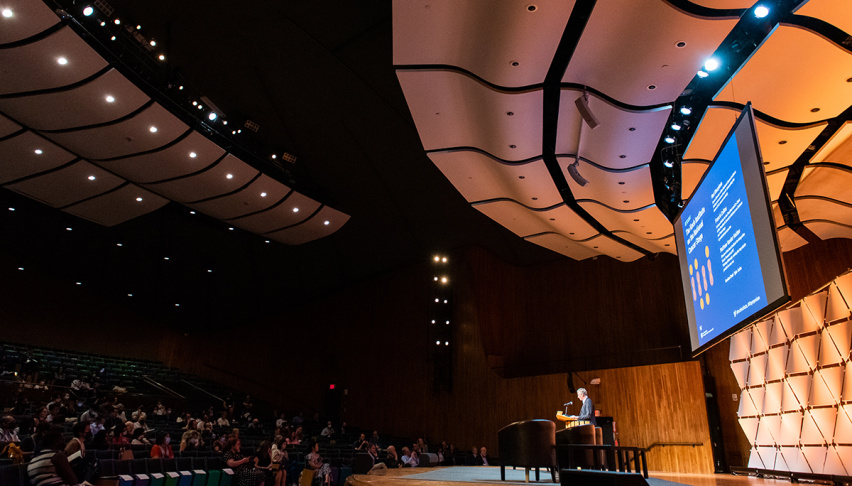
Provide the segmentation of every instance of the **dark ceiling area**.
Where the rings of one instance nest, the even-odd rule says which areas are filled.
[[[0,190],[4,210],[0,217],[3,250],[22,268],[32,268],[86,288],[174,326],[192,329],[199,325],[222,326],[251,321],[359,281],[410,264],[424,262],[432,253],[468,245],[479,245],[520,266],[563,258],[557,254],[523,241],[471,208],[425,155],[392,67],[391,2],[250,2],[237,5],[220,2],[144,2],[115,1],[110,3],[125,24],[139,24],[146,39],[155,39],[167,58],[154,79],[171,79],[174,85],[151,86],[172,97],[177,83],[185,84],[187,93],[208,97],[234,125],[248,119],[260,124],[260,130],[232,139],[261,153],[288,152],[297,156],[296,164],[287,166],[297,180],[312,188],[319,200],[352,217],[342,228],[330,236],[292,247],[237,229],[172,202],[153,212],[112,227],[103,227],[56,210],[5,189]]]

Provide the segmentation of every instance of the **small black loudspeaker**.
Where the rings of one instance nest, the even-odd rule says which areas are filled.
[[[636,473],[626,473],[605,471],[562,469],[560,472],[560,482],[562,486],[649,486],[643,475]]]
[[[569,391],[572,395],[576,393],[576,389],[573,383],[573,372],[568,372],[567,376],[566,381]]]

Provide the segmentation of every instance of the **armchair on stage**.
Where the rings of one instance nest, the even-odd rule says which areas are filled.
[[[508,425],[498,431],[498,440],[500,459],[501,480],[505,480],[505,466],[524,467],[525,471],[526,482],[529,482],[529,473],[531,468],[535,468],[536,480],[539,481],[539,467],[549,467],[553,480],[556,484],[556,463],[555,459],[556,429],[555,423],[549,420],[537,419],[516,422]]]

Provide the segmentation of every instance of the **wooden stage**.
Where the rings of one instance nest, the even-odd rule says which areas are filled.
[[[490,485],[501,484],[499,477],[499,467],[494,466],[497,480],[484,482],[472,482],[468,480],[454,481],[449,481],[409,478],[405,477],[424,473],[429,470],[448,469],[450,468],[435,468],[399,469],[387,470],[384,475],[354,475],[347,478],[346,486],[459,486],[477,484],[485,484]],[[729,474],[692,474],[657,472],[649,472],[649,477],[691,486],[787,486],[791,484],[789,480],[758,478],[747,476],[736,476]],[[549,472],[541,471],[540,482],[536,483],[534,479],[534,474],[531,474],[530,485],[552,485]],[[518,485],[516,481],[507,484]]]

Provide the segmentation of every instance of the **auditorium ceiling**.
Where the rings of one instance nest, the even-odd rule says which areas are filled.
[[[402,266],[424,261],[433,253],[475,244],[516,265],[603,258],[629,262],[675,251],[671,220],[699,182],[743,106],[752,103],[781,249],[790,252],[816,239],[852,238],[852,4],[843,0],[633,0],[314,2],[173,2],[0,0],[0,174],[4,265],[45,274],[184,325],[245,321]]]

